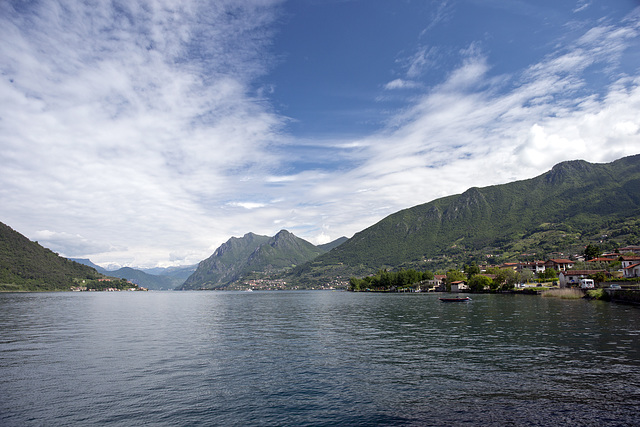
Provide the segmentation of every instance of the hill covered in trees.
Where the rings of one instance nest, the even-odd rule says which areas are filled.
[[[638,243],[640,239],[640,154],[605,164],[594,164],[579,160],[560,163],[551,170],[535,178],[501,185],[470,189],[461,194],[445,197],[395,213],[355,235],[340,246],[297,268],[288,276],[288,280],[302,285],[318,283],[339,277],[347,281],[350,276],[363,276],[384,269],[414,268],[419,271],[440,269],[472,263],[498,263],[513,260],[524,260],[542,259],[553,256],[582,253],[588,244],[593,243],[606,250],[613,250],[619,246]]]
[[[104,277],[95,269],[64,258],[37,243],[31,241],[5,224],[0,223],[0,291],[36,291],[69,290],[72,286],[76,286],[83,280],[94,280]]]

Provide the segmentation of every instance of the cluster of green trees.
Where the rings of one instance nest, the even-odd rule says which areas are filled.
[[[379,270],[376,275],[365,277],[361,279],[355,277],[351,277],[349,283],[349,290],[354,291],[389,291],[389,290],[406,288],[425,280],[433,280],[434,274],[429,271],[421,272],[411,269],[394,272],[390,272],[385,270]]]
[[[529,280],[533,277],[533,273],[529,271],[517,272],[510,268],[489,267],[483,274],[475,262],[470,265],[464,265],[463,271],[455,270],[450,270],[447,274],[447,288],[450,289],[450,284],[454,281],[461,280],[465,280],[471,292],[481,292],[487,289],[494,291],[499,291],[510,290],[514,288],[516,283],[518,283]]]
[[[483,273],[475,262],[470,265],[464,265],[462,269],[449,269],[446,273],[445,286],[445,290],[450,290],[452,282],[465,281],[469,287],[471,292],[481,292],[487,289],[494,291],[500,291],[513,289],[517,283],[533,279],[533,273],[529,271],[517,272],[513,269],[493,267]],[[394,272],[379,270],[376,275],[361,278],[351,277],[349,283],[349,291],[387,291],[400,290],[404,288],[413,287],[420,282],[434,279],[434,274],[430,271],[420,272],[411,269]],[[545,276],[551,279],[557,278],[555,270],[550,270]]]

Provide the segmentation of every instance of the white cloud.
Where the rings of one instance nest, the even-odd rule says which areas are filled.
[[[419,77],[433,68],[437,68],[440,57],[440,52],[437,47],[429,46],[421,46],[414,55],[409,58],[406,65],[406,74],[409,79],[414,79]]]
[[[396,79],[388,83],[383,87],[387,90],[402,89],[415,88],[420,86],[417,82],[401,79]]]
[[[573,11],[575,13],[582,12],[582,11],[587,9],[591,4],[591,1],[587,0],[578,0],[577,4]]]
[[[446,80],[426,94],[411,108],[394,118],[388,130],[364,140],[361,144],[366,161],[363,165],[322,185],[322,198],[329,200],[344,192],[340,208],[347,212],[362,212],[362,223],[373,222],[393,212],[446,195],[461,192],[472,186],[484,186],[537,176],[563,160],[582,159],[594,162],[606,162],[639,152],[640,94],[640,79],[623,76],[593,91],[589,90],[584,80],[583,71],[590,67],[600,67],[610,75],[614,75],[616,58],[631,41],[629,33],[635,33],[635,23],[631,23],[628,29],[622,30],[608,26],[593,30],[599,37],[583,37],[572,47],[550,55],[541,63],[533,65],[519,76],[491,77],[487,59],[476,52],[465,59],[460,67],[452,71]],[[347,220],[342,217],[332,224],[335,230],[335,223]]]
[[[58,238],[50,244],[66,254],[90,253],[89,245],[72,245],[71,239],[60,239],[68,230],[72,236],[106,233],[93,238],[117,246],[128,246],[134,260],[172,241],[187,239],[186,245],[203,246],[213,239],[222,240],[229,230],[210,226],[209,209],[217,200],[232,199],[248,185],[238,177],[261,172],[279,161],[266,150],[282,121],[249,96],[249,82],[267,66],[257,55],[275,15],[269,7],[278,2],[229,2],[206,4],[175,2],[126,3],[118,12],[110,1],[94,4],[70,3],[62,7],[53,2],[22,6],[30,13],[14,11],[11,3],[2,3],[0,65],[4,75],[0,82],[0,159],[5,166],[2,178],[3,221],[30,223],[30,234],[36,236],[39,224],[56,231]]]
[[[640,78],[619,72],[627,52],[638,40],[638,18],[632,15],[622,23],[598,25],[573,44],[550,54],[518,75],[494,76],[489,58],[473,45],[460,54],[460,65],[389,120],[388,127],[372,135],[351,139],[304,141],[281,133],[287,119],[276,115],[262,99],[253,98],[251,84],[271,65],[265,46],[269,42],[275,2],[225,1],[209,3],[159,2],[126,3],[126,14],[114,12],[109,1],[90,6],[71,2],[66,9],[56,8],[54,1],[28,6],[34,14],[15,13],[9,2],[0,4],[0,38],[9,42],[0,44],[0,164],[1,221],[71,257],[89,255],[95,263],[140,266],[192,264],[205,258],[230,237],[252,232],[271,236],[283,227],[316,244],[364,229],[392,212],[474,187],[536,176],[560,161],[579,158],[600,162],[638,153],[640,114]],[[420,77],[437,66],[438,47],[422,47],[404,65],[405,75],[382,86],[386,89],[424,89]],[[444,2],[433,22],[447,20],[450,2]],[[592,89],[585,74],[595,75],[606,82]],[[295,163],[306,161],[318,166],[300,168]]]
[[[119,250],[126,250],[126,248],[117,248],[106,245],[102,242],[94,242],[80,235],[61,232],[56,232],[48,230],[39,230],[33,234],[33,238],[41,245],[55,251],[59,251],[62,256],[76,253],[93,254],[118,251]]]
[[[240,207],[249,210],[260,208],[264,207],[266,205],[262,203],[250,202],[232,202],[227,204],[232,207]]]

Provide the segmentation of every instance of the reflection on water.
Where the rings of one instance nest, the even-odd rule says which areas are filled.
[[[0,425],[116,424],[200,425],[401,425],[518,424],[637,425],[640,421],[636,408],[640,400],[640,309],[601,302],[564,300],[527,296],[477,295],[470,303],[442,304],[434,294],[387,295],[338,292],[151,292],[147,293],[90,293],[1,294],[0,304]]]

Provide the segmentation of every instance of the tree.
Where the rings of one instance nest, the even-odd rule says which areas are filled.
[[[538,278],[543,279],[552,280],[556,280],[557,278],[557,272],[555,269],[551,268],[546,268],[545,271],[538,273]]]
[[[504,290],[513,288],[515,284],[518,280],[518,274],[513,269],[509,268],[505,268],[498,271],[494,280],[494,284]]]
[[[596,258],[598,258],[602,252],[599,247],[591,244],[588,244],[584,251],[584,253],[586,260],[590,260]]]
[[[489,277],[477,274],[469,279],[469,287],[472,292],[482,292],[486,287],[490,287],[493,281]]]
[[[349,289],[352,291],[359,291],[361,288],[361,283],[365,282],[364,281],[355,277],[351,277],[349,281]]]
[[[605,272],[603,271],[601,271],[588,276],[588,278],[590,278],[594,280],[594,281],[598,283],[602,283],[606,281],[607,280],[607,276]]]
[[[456,281],[464,281],[466,278],[463,272],[459,271],[461,270],[450,269],[447,273],[447,278],[446,280],[449,285],[453,282]]]
[[[422,280],[433,280],[434,278],[434,273],[428,270],[422,273]]]
[[[475,275],[479,274],[481,272],[479,267],[474,260],[471,265],[465,268],[465,271],[467,275],[467,278],[470,279]]]
[[[534,275],[533,271],[532,271],[528,269],[523,269],[520,273],[520,278],[521,278],[523,282],[529,282],[532,278],[533,280]]]

